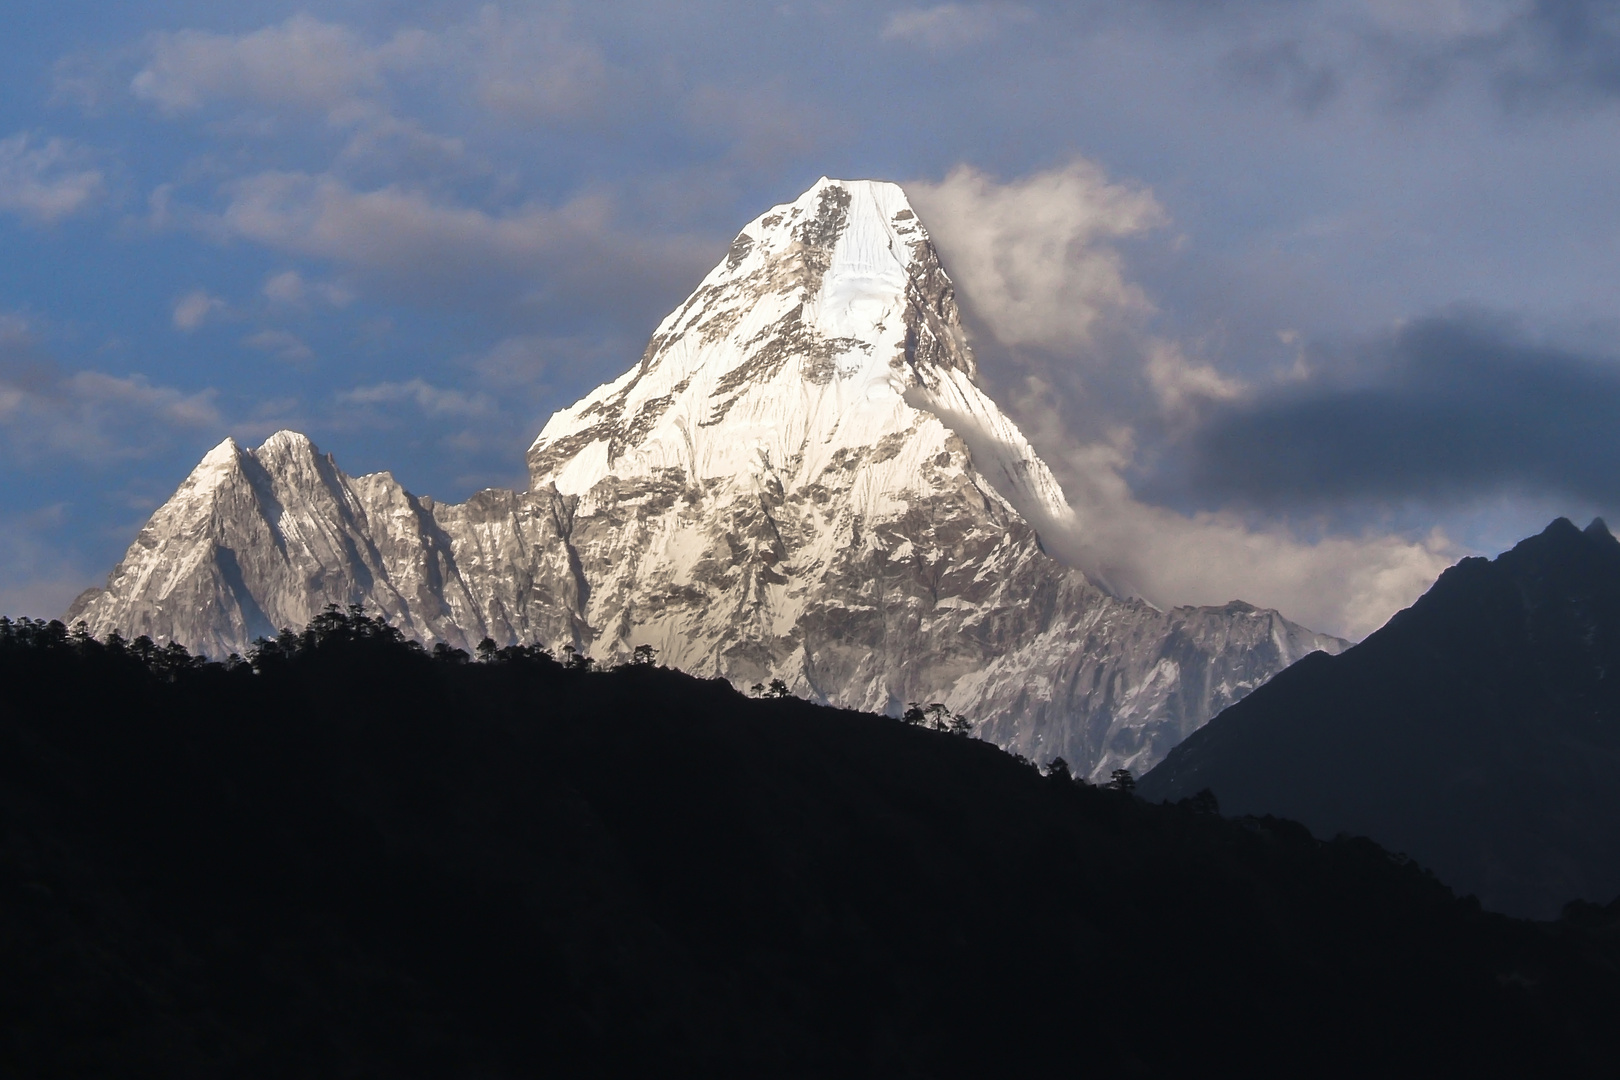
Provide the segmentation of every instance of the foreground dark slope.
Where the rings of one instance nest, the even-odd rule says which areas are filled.
[[[1359,834],[1416,858],[1458,891],[1477,895],[1488,908],[1534,917],[1553,917],[1570,898],[1607,901],[1620,894],[1620,545],[1599,520],[1584,532],[1563,518],[1494,561],[1469,558],[1446,572],[1426,595],[1361,644],[1338,657],[1309,656],[1193,735],[1141,781],[1146,798],[1174,798],[1208,787],[1228,812],[1278,814],[1304,822],[1320,835]]]
[[[856,1076],[1133,1075],[1612,1074],[1619,1000],[1615,911],[1585,911],[1589,925],[1518,923],[1456,900],[1422,871],[1361,840],[1321,844],[1287,821],[1224,821],[1201,805],[1158,806],[1037,772],[987,744],[791,700],[742,700],[729,687],[646,666],[589,674],[534,657],[470,664],[422,656],[369,622],[330,616],[297,647],[261,654],[258,671],[146,661],[36,625],[0,634],[0,814],[0,1073],[21,1076]]]

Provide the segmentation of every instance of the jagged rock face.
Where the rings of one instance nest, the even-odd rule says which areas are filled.
[[[281,625],[300,625],[328,602],[367,604],[422,640],[468,647],[484,637],[575,645],[606,661],[649,643],[667,664],[748,684],[782,677],[796,693],[836,704],[892,712],[912,701],[941,701],[978,722],[980,735],[1042,761],[1060,755],[1088,773],[1150,766],[1186,734],[1304,653],[1344,645],[1242,604],[1164,612],[1110,595],[1044,553],[1038,534],[1074,520],[1056,481],[1016,428],[980,389],[948,276],[901,189],[887,183],[826,181],[750,223],[694,294],[658,328],[638,366],[552,418],[529,451],[530,493],[486,491],[457,506],[411,496],[386,474],[349,479],[301,436],[282,432],[253,452],[222,443],[146,526],[104,591],[75,604],[94,632],[150,633],[219,654]]]
[[[209,453],[170,500],[153,515],[110,576],[106,588],[80,596],[67,618],[85,620],[93,632],[176,640],[215,657],[247,650],[254,639],[304,624],[328,604],[362,603],[424,642],[474,643],[487,633],[506,640],[568,637],[583,588],[566,543],[568,504],[554,493],[482,492],[463,505],[445,505],[407,493],[387,472],[351,479],[302,435],[282,431],[253,451],[226,440]]]

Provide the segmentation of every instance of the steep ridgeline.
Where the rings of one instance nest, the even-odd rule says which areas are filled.
[[[1094,776],[1124,765],[1141,771],[1221,709],[1311,650],[1338,651],[1345,644],[1243,604],[1167,611],[1110,595],[1043,552],[1039,531],[1068,528],[1075,518],[1054,478],[1013,424],[980,389],[949,279],[901,189],[891,183],[826,181],[750,223],[688,301],[662,323],[634,369],[553,417],[529,451],[530,493],[486,491],[457,506],[410,495],[386,474],[349,479],[303,437],[283,432],[253,452],[222,443],[144,529],[104,591],[75,605],[92,629],[177,639],[211,653],[244,648],[254,636],[305,621],[328,602],[367,604],[421,640],[469,647],[483,637],[573,645],[605,661],[650,643],[666,664],[746,685],[781,677],[797,695],[892,714],[910,701],[941,701],[977,722],[981,736],[1043,762],[1059,755]]]
[[[1554,918],[1569,899],[1608,902],[1620,895],[1620,546],[1599,519],[1583,532],[1563,518],[1495,560],[1468,559],[1445,572],[1429,592],[1358,646],[1337,657],[1311,657],[1225,713],[1171,753],[1138,787],[1151,799],[1182,797],[1209,786],[1227,813],[1271,813],[1298,819],[1324,837],[1348,831],[1409,854],[1461,893],[1475,893],[1487,908],[1529,917]]]

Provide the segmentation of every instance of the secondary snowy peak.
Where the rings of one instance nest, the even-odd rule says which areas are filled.
[[[795,202],[775,207],[748,224],[692,295],[657,328],[639,365],[552,418],[528,452],[532,484],[582,496],[606,478],[650,477],[674,470],[691,483],[768,477],[789,488],[812,483],[852,453],[911,440],[939,454],[949,434],[965,443],[980,475],[1038,529],[1067,526],[1073,515],[1052,475],[1014,425],[977,386],[974,361],[961,324],[952,285],[919,218],[895,183],[822,179]],[[900,461],[869,495],[905,487],[914,461]]]
[[[282,430],[253,450],[226,439],[207,454],[169,500],[153,514],[101,590],[90,590],[77,599],[67,618],[84,620],[92,632],[180,641],[216,657],[247,650],[253,639],[304,625],[327,604],[361,603],[420,640],[469,647],[487,633],[505,640],[560,640],[571,634],[571,607],[579,589],[559,534],[556,496],[519,497],[499,490],[480,493],[464,504],[448,505],[411,495],[387,472],[351,478],[302,434]]]

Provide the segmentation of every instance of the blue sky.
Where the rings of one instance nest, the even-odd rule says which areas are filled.
[[[653,325],[689,291],[745,221],[826,175],[894,179],[907,185],[960,285],[988,385],[1036,442],[1092,525],[1076,547],[1162,604],[1245,596],[1341,633],[1363,633],[1459,554],[1496,551],[1560,512],[1581,519],[1616,508],[1620,235],[1620,16],[1587,0],[1156,0],[1140,4],[649,3],[433,5],[355,0],[323,4],[62,3],[9,16],[0,56],[0,609],[53,616],[116,561],[145,517],[221,437],[255,443],[283,425],[307,432],[351,474],[388,468],[414,491],[457,500],[485,485],[522,486],[522,452],[549,414],[633,363]]]

